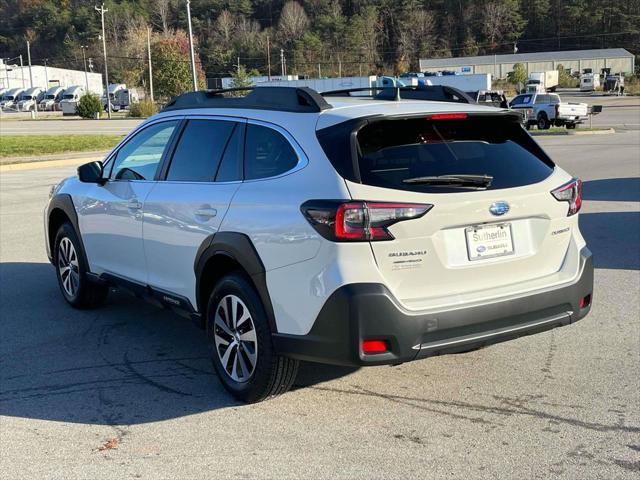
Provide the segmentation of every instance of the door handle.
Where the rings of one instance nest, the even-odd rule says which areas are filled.
[[[199,217],[212,218],[216,216],[218,211],[214,208],[200,208],[195,211],[195,216]]]
[[[128,208],[132,210],[138,210],[142,208],[142,203],[135,199],[131,200],[130,200],[128,204]]]

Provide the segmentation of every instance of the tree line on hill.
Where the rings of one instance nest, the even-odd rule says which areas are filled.
[[[200,78],[227,76],[239,70],[263,74],[280,74],[285,67],[288,74],[319,76],[390,74],[417,70],[419,58],[513,53],[516,46],[519,52],[597,48],[624,47],[637,54],[640,43],[640,0],[613,1],[609,0],[405,0],[400,2],[388,0],[191,0],[191,9],[198,70]],[[147,27],[151,27],[152,57],[154,65],[154,81],[161,93],[168,94],[190,88],[186,0],[107,0],[105,26],[110,79],[132,85],[146,85]],[[103,70],[100,17],[90,0],[0,0],[0,57],[14,57],[22,53],[26,60],[26,40],[30,41],[33,63],[83,69],[82,45],[86,45],[94,72]]]

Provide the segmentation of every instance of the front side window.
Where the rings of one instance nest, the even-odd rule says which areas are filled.
[[[144,129],[135,135],[124,145],[118,151],[113,165],[110,178],[114,180],[153,180],[158,166],[174,131],[178,124],[178,120],[156,123]]]
[[[284,136],[275,130],[264,126],[249,124],[247,127],[245,145],[245,160],[244,175],[246,180],[274,177],[282,174],[294,168],[298,163],[298,158],[292,146]]]
[[[220,161],[234,129],[236,123],[231,121],[211,120],[189,120],[180,137],[165,180],[174,181],[209,182],[214,180]]]

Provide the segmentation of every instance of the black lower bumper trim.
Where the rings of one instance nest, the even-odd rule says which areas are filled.
[[[580,277],[574,283],[551,290],[513,299],[458,309],[424,314],[416,314],[403,309],[384,285],[363,283],[345,285],[334,292],[324,305],[308,335],[273,334],[275,349],[281,354],[304,360],[351,366],[395,364],[435,355],[464,351],[574,323],[588,314],[592,302],[583,308],[580,301],[593,292],[593,266],[591,252],[585,247],[581,252]],[[385,353],[366,355],[362,353],[360,346],[362,339],[385,339],[390,349]]]

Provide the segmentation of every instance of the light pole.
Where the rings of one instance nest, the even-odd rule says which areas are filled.
[[[24,67],[23,63],[23,59],[22,54],[19,55],[20,63],[22,78],[22,88],[24,89],[26,85],[25,84]]]
[[[148,58],[149,78],[149,82],[150,96],[151,102],[154,102],[153,79],[151,53],[150,40],[151,28],[147,26],[147,44]]]
[[[84,45],[81,45],[80,48],[82,49],[85,78],[86,92],[89,93],[88,76],[87,71],[86,58],[85,51],[88,47]]]
[[[28,63],[29,69],[30,83],[30,87],[33,88],[33,79],[31,62],[30,49],[30,43],[28,40],[26,41],[27,47]]]
[[[190,7],[190,0],[187,0],[186,3],[187,9],[188,29],[189,39],[190,57],[192,73],[193,85],[193,91],[198,91],[196,71],[194,50],[193,41],[192,27]]]
[[[103,48],[104,62],[105,80],[105,84],[106,88],[105,93],[107,102],[107,106],[108,118],[111,119],[111,106],[109,93],[108,86],[109,86],[108,79],[107,55],[106,50],[105,26],[104,25],[104,14],[109,10],[104,8],[104,4],[103,3],[99,9],[96,5],[95,10],[101,14],[102,36]]]

